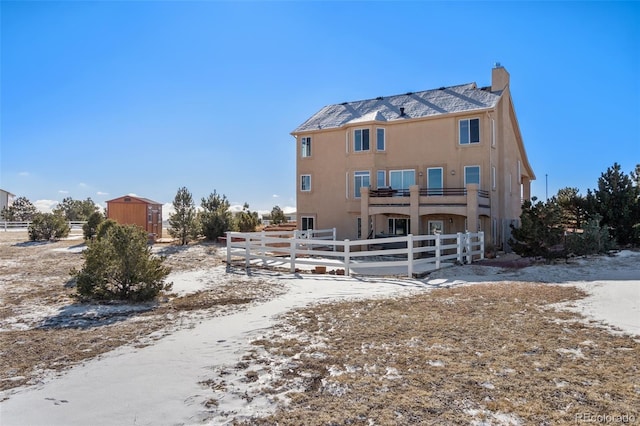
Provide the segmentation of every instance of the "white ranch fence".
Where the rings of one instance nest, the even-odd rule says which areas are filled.
[[[0,230],[6,231],[11,230],[26,230],[30,225],[32,221],[0,221]],[[70,229],[82,229],[82,227],[87,221],[68,221],[68,226],[69,224]]]
[[[484,259],[484,232],[469,233],[422,235],[412,235],[374,239],[337,241],[335,228],[325,230],[258,232],[249,233],[227,232],[226,240],[227,248],[227,264],[231,265],[234,256],[243,258],[245,268],[249,268],[252,261],[259,260],[263,265],[276,264],[289,264],[290,273],[294,273],[303,265],[320,266],[343,269],[345,275],[351,275],[353,268],[358,269],[358,274],[367,275],[367,271],[374,275],[374,270],[378,270],[378,274],[385,268],[401,269],[409,277],[413,277],[416,272],[441,268],[443,262],[471,263],[475,259]]]

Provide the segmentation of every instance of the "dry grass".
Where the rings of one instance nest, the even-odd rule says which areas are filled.
[[[36,383],[52,371],[62,371],[74,365],[126,344],[141,346],[147,345],[178,328],[191,327],[197,319],[219,315],[248,307],[251,302],[266,300],[279,293],[280,289],[272,283],[256,280],[236,286],[232,280],[211,290],[179,297],[171,297],[159,302],[133,307],[121,304],[90,306],[90,315],[83,311],[84,305],[78,303],[74,296],[75,290],[68,271],[82,266],[82,255],[66,250],[82,244],[82,240],[68,240],[39,244],[27,243],[27,232],[0,232],[0,390]],[[157,245],[158,253],[167,256],[166,263],[175,271],[193,270],[222,264],[215,245],[199,244],[185,247]],[[51,312],[43,321],[41,312]]]
[[[288,403],[267,419],[251,419],[250,424],[312,425],[366,424],[469,424],[475,421],[485,424],[573,424],[580,413],[635,416],[636,422],[640,417],[640,343],[630,337],[616,336],[598,327],[581,322],[579,315],[553,310],[549,304],[582,298],[585,294],[573,287],[520,283],[500,283],[439,290],[426,294],[394,300],[380,300],[323,305],[293,312],[286,317],[286,322],[274,336],[257,342],[252,362],[259,365],[274,357],[281,360],[279,367],[269,367],[280,377],[261,391],[279,395],[287,392]]]

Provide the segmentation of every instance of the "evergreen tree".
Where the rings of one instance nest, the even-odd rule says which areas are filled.
[[[640,187],[634,185],[631,177],[622,172],[619,164],[614,163],[613,167],[609,167],[606,172],[602,174],[598,181],[598,187],[594,192],[595,199],[597,202],[598,213],[602,216],[601,225],[606,225],[610,227],[613,235],[618,244],[625,245],[633,242],[633,227],[637,222],[637,208]]]
[[[28,229],[29,237],[31,241],[43,241],[56,240],[68,236],[70,229],[66,220],[62,215],[53,213],[36,213],[33,217]]]
[[[531,201],[524,201],[522,208],[522,212],[520,216],[520,225],[518,228],[511,225],[512,233],[509,244],[516,253],[522,256],[541,256],[547,258],[553,257],[556,253],[555,249],[563,240],[563,230],[561,226],[561,210],[557,203],[555,197],[544,203],[533,197]]]
[[[285,215],[283,211],[280,207],[276,205],[272,209],[270,214],[271,218],[271,223],[275,225],[277,225],[281,223],[285,223],[287,220]]]
[[[94,212],[99,211],[99,208],[90,197],[83,201],[74,199],[70,197],[66,197],[52,212],[63,215],[68,221],[86,221]]]
[[[123,300],[137,302],[153,300],[161,291],[170,289],[171,285],[163,282],[170,272],[170,268],[163,266],[164,258],[154,256],[148,243],[148,235],[143,229],[135,225],[120,225],[115,222],[107,227],[104,236],[88,243],[88,248],[83,252],[84,264],[80,271],[72,270],[71,274],[76,280],[78,293],[81,297],[102,300]]]
[[[254,232],[260,223],[260,221],[258,213],[250,211],[248,203],[243,204],[243,210],[237,214],[236,219],[236,228],[241,232]]]
[[[85,240],[89,240],[94,238],[97,232],[98,227],[105,219],[104,215],[100,211],[95,211],[88,217],[87,222],[83,226],[83,235]]]
[[[168,233],[174,238],[178,238],[181,245],[186,245],[189,241],[197,238],[199,234],[199,224],[197,218],[195,205],[191,194],[186,187],[182,187],[178,191],[173,201],[174,213],[170,215],[168,220],[169,226]]]
[[[230,204],[225,195],[219,195],[215,190],[206,198],[202,198],[201,203],[202,210],[199,215],[202,233],[207,240],[215,240],[219,237],[225,235],[225,232],[231,229],[233,218],[230,208]]]
[[[27,221],[31,221],[36,214],[37,210],[35,206],[25,197],[17,197],[14,201],[7,209],[7,207],[2,210],[2,218],[7,221],[15,221],[20,222]]]
[[[579,189],[567,187],[559,190],[556,199],[561,211],[561,224],[566,229],[581,229],[583,224],[587,217],[587,203],[585,198],[579,195]]]

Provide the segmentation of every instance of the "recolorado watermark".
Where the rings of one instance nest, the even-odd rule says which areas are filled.
[[[635,414],[598,414],[586,412],[581,413],[577,413],[575,416],[575,424],[585,423],[608,424],[635,424],[638,419]]]

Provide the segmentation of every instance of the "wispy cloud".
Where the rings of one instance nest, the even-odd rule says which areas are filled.
[[[88,185],[86,183],[82,182],[81,181],[78,185],[79,187],[84,188],[88,187]]]
[[[281,197],[277,194],[274,194],[273,193],[272,198],[278,198]]]
[[[67,190],[59,190],[58,193],[63,194],[67,194],[70,192]]]
[[[21,176],[29,176],[30,174],[29,172],[23,171],[24,172],[19,172],[18,175]]]
[[[108,195],[110,194],[105,192],[99,191],[95,194],[98,195],[102,195],[100,196],[104,195]]]

